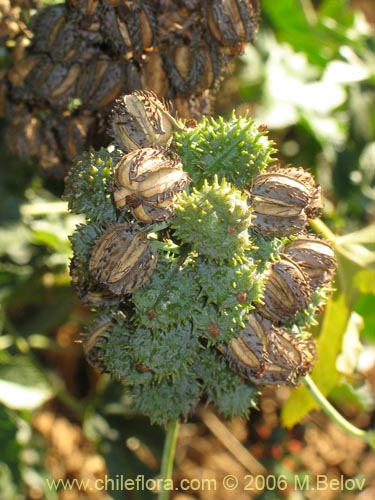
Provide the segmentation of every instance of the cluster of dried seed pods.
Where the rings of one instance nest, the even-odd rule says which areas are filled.
[[[158,100],[151,91],[136,91],[117,100],[114,109],[110,115],[110,131],[118,147],[126,152],[115,167],[114,198],[116,206],[121,209],[130,208],[134,217],[138,221],[148,224],[165,220],[172,215],[172,207],[176,193],[181,192],[190,181],[177,154],[167,149],[172,139],[173,130],[181,128],[169,112],[169,104]]]
[[[131,293],[149,280],[157,262],[156,250],[147,238],[147,230],[138,226],[136,222],[147,224],[162,221],[171,217],[175,194],[182,191],[190,181],[177,154],[166,147],[171,142],[173,130],[180,127],[168,111],[168,105],[158,100],[153,93],[146,91],[136,91],[120,98],[110,116],[110,130],[120,148],[126,151],[115,166],[113,184],[113,200],[117,208],[123,211],[130,210],[135,220],[132,224],[126,223],[109,224],[92,246],[87,268],[86,277],[80,270],[80,265],[86,266],[84,262],[79,262],[76,256],[72,259],[70,270],[72,278],[72,285],[83,302],[96,306],[100,306],[119,303],[123,300],[123,296]]]
[[[25,158],[37,156],[41,166],[63,176],[72,158],[92,145],[96,146],[105,145],[106,139],[104,132],[107,115],[115,98],[138,89],[153,91],[161,98],[165,97],[171,100],[181,118],[197,118],[210,112],[210,90],[215,88],[230,60],[244,49],[245,42],[251,41],[257,29],[259,7],[257,0],[70,0],[40,9],[32,16],[28,29],[22,20],[23,2],[19,0],[20,7],[4,7],[3,17],[11,64],[0,76],[0,85],[4,98],[0,105],[0,114],[5,114],[10,122],[8,141],[10,150]]]
[[[287,236],[297,236],[282,248],[278,260],[269,264],[262,301],[255,303],[256,312],[250,314],[245,329],[227,345],[220,345],[219,349],[229,361],[230,365],[245,377],[258,384],[282,384],[295,385],[299,376],[303,375],[311,370],[315,351],[314,341],[307,335],[299,339],[288,330],[288,325],[293,322],[297,314],[306,309],[311,302],[314,291],[321,287],[329,287],[332,282],[336,266],[336,262],[333,250],[329,243],[305,232],[308,219],[317,217],[322,207],[320,187],[316,185],[311,174],[300,168],[282,168],[277,167],[255,177],[250,191],[249,202],[252,207],[254,217],[252,222],[255,233],[267,238]]]

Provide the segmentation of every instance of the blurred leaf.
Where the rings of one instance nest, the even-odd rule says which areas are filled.
[[[347,307],[344,296],[342,294],[328,302],[323,321],[321,332],[317,342],[318,348],[318,358],[312,373],[312,378],[322,393],[325,397],[337,385],[340,379],[340,375],[336,369],[336,358],[341,349],[342,341],[343,336],[346,330],[350,312]],[[285,403],[282,409],[281,419],[284,426],[291,427],[300,421],[311,410],[317,408],[317,404],[304,386],[300,386],[292,392],[289,398]]]
[[[31,410],[37,408],[47,400],[53,396],[51,388],[46,382],[46,379],[43,375],[32,363],[29,357],[23,356],[16,356],[9,362],[4,362],[0,364],[0,401],[9,408],[16,409],[26,409]]]
[[[362,337],[367,339],[375,344],[375,294],[362,294],[358,299],[353,309],[363,318],[364,323],[362,333]]]
[[[373,411],[374,405],[374,396],[369,385],[365,384],[357,388],[349,384],[344,382],[343,384],[336,388],[330,393],[330,397],[334,402],[336,404],[343,406],[351,404],[362,411],[369,412]]]
[[[346,330],[343,337],[342,350],[338,356],[336,362],[336,367],[339,372],[348,375],[353,374],[357,367],[359,358],[363,347],[360,341],[360,332],[364,325],[363,318],[355,312],[352,312],[349,319]]]
[[[365,80],[370,77],[371,73],[370,68],[363,64],[359,61],[351,64],[346,62],[334,60],[327,65],[322,78],[323,82],[328,82],[336,84],[341,83],[348,83],[360,81]]]
[[[371,294],[375,295],[375,270],[365,269],[366,270],[361,270],[354,275],[353,279],[353,283],[356,288],[363,294]]]
[[[32,251],[30,247],[31,237],[31,233],[30,229],[18,223],[0,227],[0,255],[9,257],[14,262],[21,265],[28,263],[32,255]]]
[[[4,408],[0,404],[0,441],[1,445],[0,468],[0,490],[3,494],[7,490],[10,494],[15,486],[11,483],[20,484],[20,473],[19,466],[21,447],[17,439],[17,434],[19,430],[16,420],[16,416]],[[6,498],[13,498],[12,495]],[[7,467],[3,465],[5,463]]]
[[[336,239],[335,244],[336,250],[357,265],[363,267],[370,267],[375,269],[375,223],[360,230],[340,237]]]

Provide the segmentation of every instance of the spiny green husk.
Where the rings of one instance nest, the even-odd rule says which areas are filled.
[[[247,197],[223,178],[219,184],[216,174],[211,184],[206,179],[199,190],[194,188],[190,194],[184,193],[180,196],[179,202],[175,209],[175,217],[172,223],[176,238],[184,244],[189,244],[194,251],[216,261],[229,260],[238,255],[242,255],[245,250],[251,246],[247,230],[251,223],[251,212],[247,202]]]
[[[196,127],[189,129],[184,133],[176,132],[176,147],[185,168],[192,180],[192,184],[199,188],[205,179],[210,183],[216,174],[220,179],[224,178],[238,188],[248,188],[254,176],[265,171],[268,165],[274,161],[273,155],[276,151],[273,141],[269,140],[263,127],[259,127],[256,123],[247,116],[237,117],[233,113],[229,120],[225,121],[221,116],[216,119],[209,117],[203,117]]]

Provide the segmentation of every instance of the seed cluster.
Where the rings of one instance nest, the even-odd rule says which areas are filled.
[[[4,99],[0,106],[0,114],[5,114],[9,120],[8,141],[11,150],[24,158],[36,156],[41,166],[60,175],[69,168],[71,160],[90,146],[107,145],[107,139],[104,133],[108,113],[115,98],[138,89],[154,91],[160,99],[166,97],[173,102],[174,108],[181,118],[198,117],[209,112],[211,104],[210,91],[216,88],[225,69],[234,56],[242,52],[245,42],[251,41],[257,29],[258,17],[258,0],[72,0],[38,9],[27,27],[24,21],[30,14],[20,0],[21,7],[12,7],[5,2],[0,7],[4,25],[4,38],[9,51],[9,66],[0,76],[0,85]]]
[[[148,91],[136,91],[118,100],[112,113],[110,131],[114,131],[116,143],[126,152],[119,159],[114,169],[112,186],[114,206],[123,213],[131,211],[133,218],[132,223],[106,223],[91,249],[87,267],[85,263],[87,255],[79,262],[79,256],[75,254],[71,264],[71,272],[73,285],[82,301],[94,305],[112,304],[121,301],[121,297],[131,293],[148,281],[157,263],[157,255],[154,247],[147,239],[147,231],[141,231],[137,222],[149,224],[166,220],[172,216],[176,193],[182,191],[190,181],[176,152],[170,151],[166,146],[172,141],[173,125],[179,127],[168,111],[168,104],[159,101],[153,93]],[[76,183],[81,174],[72,169],[66,178],[66,186],[74,192],[78,187]],[[82,273],[82,266],[87,269]]]
[[[95,324],[83,338],[84,352],[91,365],[123,381],[132,394],[136,408],[161,424],[187,414],[202,397],[215,403],[225,416],[244,415],[254,403],[256,386],[276,384],[296,385],[300,377],[311,371],[315,357],[315,343],[309,331],[315,314],[324,304],[331,285],[336,265],[334,253],[329,243],[308,233],[308,218],[318,217],[322,206],[321,192],[312,175],[301,168],[272,166],[274,150],[263,129],[247,118],[232,117],[228,122],[204,118],[197,124],[176,122],[169,112],[168,103],[159,101],[151,92],[137,91],[118,99],[111,114],[109,130],[117,147],[83,155],[75,162],[66,179],[66,198],[72,211],[86,214],[87,223],[78,227],[71,238],[74,255],[71,265],[72,283],[80,298],[97,310]]]

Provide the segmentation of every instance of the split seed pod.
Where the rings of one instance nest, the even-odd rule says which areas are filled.
[[[112,326],[113,324],[111,320],[106,318],[96,324],[92,330],[84,334],[82,340],[82,344],[85,357],[89,364],[93,367],[97,369],[102,373],[106,373],[106,370],[100,357],[101,346],[107,342],[106,335]]]
[[[272,264],[265,286],[264,295],[263,300],[265,304],[257,304],[256,307],[261,315],[277,324],[288,322],[301,310],[307,307],[312,295],[312,290],[308,281],[308,278],[299,266],[290,258],[282,254],[280,261]]]
[[[71,60],[76,57],[82,52],[83,46],[76,24],[69,17],[68,9],[62,4],[49,6],[41,10],[37,15],[32,18],[32,29],[35,34],[33,42],[33,52],[38,53],[45,53],[49,55],[53,61],[60,62]]]
[[[163,151],[151,148],[145,148],[131,152],[124,156],[116,166],[115,175],[115,184],[117,188],[114,192],[115,203],[119,209],[125,206],[130,207],[135,218],[140,221],[146,223],[164,220],[172,215],[171,207],[176,193],[181,192],[190,181],[189,177],[183,170],[182,164],[178,156],[166,156]]]
[[[336,261],[334,252],[332,247],[328,242],[312,236],[302,236],[287,245],[283,248],[283,253],[292,258],[310,279],[311,285],[315,288],[322,286],[328,286],[331,284],[336,267]]]
[[[179,93],[189,94],[211,88],[217,80],[220,74],[222,63],[218,52],[215,48],[215,46],[211,47],[207,44],[202,42],[198,43],[194,43],[180,45],[170,48],[168,52],[165,52],[165,63],[171,83],[175,91]]]
[[[255,312],[250,314],[244,329],[237,338],[232,339],[228,345],[221,345],[217,348],[228,360],[232,369],[238,372],[247,379],[256,384],[268,385],[277,384],[296,385],[299,376],[304,375],[311,370],[315,355],[315,343],[310,339],[304,340],[296,338],[284,328],[277,328],[271,322]]]
[[[156,98],[154,93],[147,91],[134,91],[133,93],[124,96],[116,100],[114,108],[109,118],[110,126],[109,133],[113,136],[116,146],[126,152],[138,149],[157,145],[164,146],[168,146],[172,139],[173,131],[181,128],[169,112],[167,105]]]
[[[118,295],[131,293],[149,280],[156,265],[157,259],[157,253],[153,246],[147,239],[146,233],[138,231],[130,231],[128,225],[124,224],[118,224],[106,230],[99,238],[93,248],[89,262],[89,273],[98,285],[107,289],[111,292]]]
[[[232,49],[233,53],[238,53],[243,51],[244,47],[244,43],[251,40],[257,28],[258,18],[258,2],[254,2],[249,0],[211,0],[208,2],[207,17],[207,24],[210,32],[219,44]]]
[[[309,217],[316,217],[322,207],[320,187],[315,185],[313,178],[309,173],[299,168],[288,168],[282,169],[278,168],[267,173],[256,176],[252,186],[249,201],[253,208],[254,217],[253,226],[265,236],[286,236],[300,233],[304,228]]]

